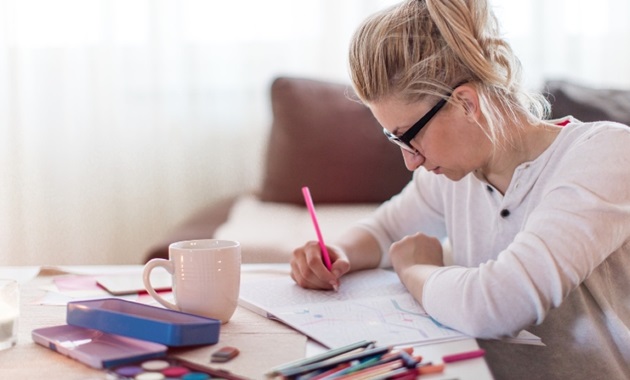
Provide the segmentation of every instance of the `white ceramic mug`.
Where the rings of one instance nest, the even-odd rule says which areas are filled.
[[[239,242],[229,240],[206,239],[177,242],[169,245],[169,260],[161,259],[153,259],[146,263],[143,272],[143,279],[146,290],[157,301],[165,307],[175,310],[207,317],[219,320],[223,323],[228,322],[237,307],[240,285],[241,261],[241,248]],[[171,303],[158,294],[152,286],[150,280],[151,271],[157,267],[164,267],[172,276],[172,286],[175,303]]]

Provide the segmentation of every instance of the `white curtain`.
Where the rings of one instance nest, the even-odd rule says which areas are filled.
[[[0,0],[0,265],[140,263],[147,248],[191,212],[227,194],[256,188],[261,178],[261,162],[270,119],[268,91],[272,79],[280,74],[347,82],[347,43],[355,27],[370,13],[396,1],[336,0],[251,0],[229,1],[199,0]],[[602,0],[595,5],[582,0],[538,0],[531,2],[495,1],[495,5],[507,35],[524,62],[527,83],[538,88],[546,78],[561,77],[599,86],[630,87],[630,30],[626,19],[629,0]]]
[[[524,79],[531,87],[538,88],[548,79],[558,79],[571,80],[588,86],[614,88],[630,88],[630,0],[604,0],[596,2],[584,0],[531,0],[527,1],[491,0],[506,36],[524,65]]]

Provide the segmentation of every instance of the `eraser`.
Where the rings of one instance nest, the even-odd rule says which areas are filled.
[[[239,350],[237,348],[229,346],[225,346],[227,347],[223,347],[217,351],[213,352],[211,356],[211,362],[226,362],[232,359],[238,355],[239,354]]]

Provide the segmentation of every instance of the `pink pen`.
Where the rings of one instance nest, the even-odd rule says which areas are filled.
[[[443,356],[443,362],[448,363],[453,362],[470,359],[476,358],[484,356],[486,350],[482,349],[478,349],[478,350],[454,354]]]
[[[309,188],[305,186],[302,188],[302,192],[316,232],[318,240],[322,253],[323,260],[326,267],[330,272],[332,266],[329,254],[325,245],[319,226],[314,206],[310,192]]]

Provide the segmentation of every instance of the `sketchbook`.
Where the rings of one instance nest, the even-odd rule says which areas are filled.
[[[295,284],[289,276],[278,278],[248,281],[241,284],[239,304],[244,307],[268,318],[279,320],[329,348],[344,346],[362,340],[373,340],[379,345],[427,344],[442,341],[465,339],[470,337],[441,325],[430,317],[403,286],[394,272],[382,269],[374,269],[349,274],[343,277],[341,286],[337,292],[329,291],[304,289]]]
[[[416,300],[409,293],[393,271],[382,269],[373,269],[352,273],[344,276],[338,291],[311,290],[302,288],[295,284],[290,276],[268,279],[260,279],[241,283],[239,304],[244,307],[268,318],[277,320],[299,331],[328,348],[334,348],[350,344],[362,340],[373,340],[378,345],[419,345],[472,338],[466,335],[442,325],[430,317]],[[507,340],[516,343],[542,345],[540,338],[524,330],[519,336]]]

